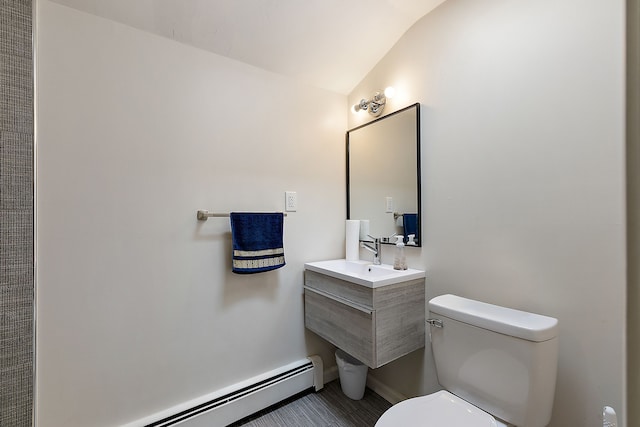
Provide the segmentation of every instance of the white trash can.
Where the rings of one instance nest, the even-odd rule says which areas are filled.
[[[358,400],[362,399],[364,395],[367,375],[368,370],[368,366],[338,348],[335,354],[342,391],[348,397],[353,400]]]

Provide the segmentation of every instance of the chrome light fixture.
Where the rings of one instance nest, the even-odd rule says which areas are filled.
[[[395,93],[395,89],[391,87],[387,87],[383,92],[377,91],[370,100],[365,99],[361,99],[358,104],[353,105],[352,110],[355,113],[362,111],[368,111],[371,115],[375,117],[379,116],[382,112],[386,104],[387,98],[392,98]]]

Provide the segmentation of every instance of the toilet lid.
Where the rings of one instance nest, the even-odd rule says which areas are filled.
[[[498,427],[496,421],[492,416],[462,399],[446,391],[441,391],[428,395],[409,399],[393,406],[385,412],[375,425],[375,427],[425,427],[429,426],[464,427]]]

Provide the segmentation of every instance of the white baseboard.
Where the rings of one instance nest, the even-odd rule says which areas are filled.
[[[331,367],[324,370],[324,382],[325,384],[335,380],[339,377],[338,367],[335,365]]]
[[[373,375],[367,375],[367,386],[376,393],[392,404],[396,404],[402,401],[407,399],[408,397],[402,394],[378,380]]]
[[[395,404],[407,399],[408,397],[398,392],[380,381],[373,376],[368,374],[366,386],[392,404]],[[338,367],[335,365],[324,370],[324,382],[325,384],[339,378]]]

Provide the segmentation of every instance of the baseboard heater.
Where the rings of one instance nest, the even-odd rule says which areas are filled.
[[[171,426],[190,427],[210,427],[225,426],[244,418],[294,395],[313,387],[317,391],[323,387],[323,365],[320,356],[309,356],[309,357],[292,363],[241,382],[213,393],[206,395],[129,424],[123,427],[167,427]]]

